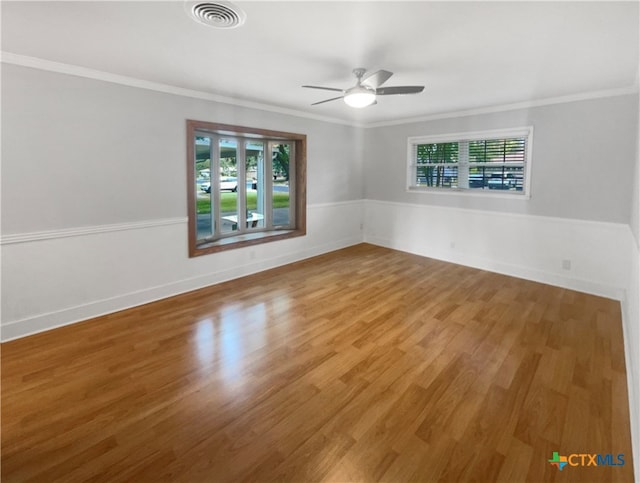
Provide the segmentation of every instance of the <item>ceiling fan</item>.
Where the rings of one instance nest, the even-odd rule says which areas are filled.
[[[364,77],[367,69],[361,68],[357,68],[352,71],[357,79],[356,85],[348,89],[342,89],[327,87],[305,85],[301,87],[339,92],[343,95],[314,103],[311,105],[317,105],[336,100],[343,99],[346,104],[352,107],[358,108],[362,108],[376,103],[376,97],[384,95],[415,94],[422,92],[425,86],[405,86],[379,87],[384,84],[394,73],[384,70],[380,70]]]

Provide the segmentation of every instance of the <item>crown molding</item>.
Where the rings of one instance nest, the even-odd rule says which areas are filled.
[[[180,96],[194,98],[248,108],[260,110],[332,123],[358,127],[363,127],[363,125],[355,122],[306,112],[258,102],[241,99],[150,81],[79,66],[3,51],[0,51],[0,62],[25,67],[86,78]]]
[[[450,111],[415,117],[368,123],[353,121],[313,114],[308,112],[252,101],[241,99],[159,83],[69,64],[51,61],[43,59],[4,51],[0,51],[0,62],[20,66],[81,77],[180,96],[194,98],[276,113],[365,129],[409,124],[451,118],[494,113],[514,110],[523,109],[602,98],[636,94],[640,91],[639,83],[640,71],[633,85],[621,88],[586,92],[564,96],[533,100],[503,105],[489,106],[466,110]]]
[[[596,99],[634,94],[638,94],[639,90],[638,85],[634,85],[626,87],[606,90],[593,91],[563,96],[527,101],[516,103],[465,110],[446,112],[430,115],[391,121],[384,121],[364,124],[363,128],[373,128],[424,122],[443,119],[501,112],[514,110],[527,109],[544,106]]]

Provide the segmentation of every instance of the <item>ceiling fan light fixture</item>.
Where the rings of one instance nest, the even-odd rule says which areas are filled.
[[[344,102],[351,107],[358,108],[363,108],[373,104],[376,100],[376,95],[374,91],[361,86],[359,86],[349,90],[344,97]]]
[[[365,68],[357,68],[352,71],[357,79],[356,86],[346,90],[333,87],[327,87],[311,85],[303,85],[302,87],[307,88],[324,90],[342,93],[339,96],[315,102],[310,105],[314,106],[342,99],[349,106],[355,108],[363,108],[376,103],[377,96],[416,94],[420,93],[424,90],[424,86],[403,86],[379,87],[383,84],[394,74],[390,71],[380,70],[364,77],[366,73]]]

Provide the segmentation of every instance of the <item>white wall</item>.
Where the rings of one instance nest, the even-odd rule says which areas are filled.
[[[621,300],[625,292],[629,270],[628,247],[630,233],[627,225],[485,211],[373,200],[367,200],[365,206],[365,241],[425,256],[608,297]],[[562,269],[562,260],[570,260],[571,270]]]
[[[634,466],[636,473],[636,479],[640,481],[640,252],[637,244],[637,240],[634,236],[629,248],[631,272],[629,278],[629,284],[626,296],[623,302],[623,312],[626,362],[630,401],[630,411],[632,430],[632,438],[634,454]]]
[[[630,224],[633,239],[629,249],[631,270],[627,295],[623,303],[623,311],[625,335],[628,379],[629,379],[631,421],[633,430],[634,460],[636,475],[640,475],[640,125],[638,128],[636,137],[635,172],[633,178],[632,210]],[[637,112],[640,117],[640,99],[637,105]],[[640,481],[640,476],[636,477]]]
[[[361,172],[361,129],[346,126],[156,92],[84,78],[3,64],[2,75],[2,334],[4,340],[102,314],[360,242],[361,238],[363,183]],[[186,140],[186,118],[307,134],[308,236],[192,259],[187,257]]]

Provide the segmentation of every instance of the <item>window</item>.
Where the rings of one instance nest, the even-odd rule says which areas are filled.
[[[189,225],[189,254],[193,256],[304,235],[306,231],[306,135],[272,131],[188,120],[187,125],[187,137]]]
[[[452,192],[481,193],[486,195],[501,194],[529,197],[529,191],[531,156],[532,127],[461,134],[415,137],[409,138],[408,185],[409,191]]]

